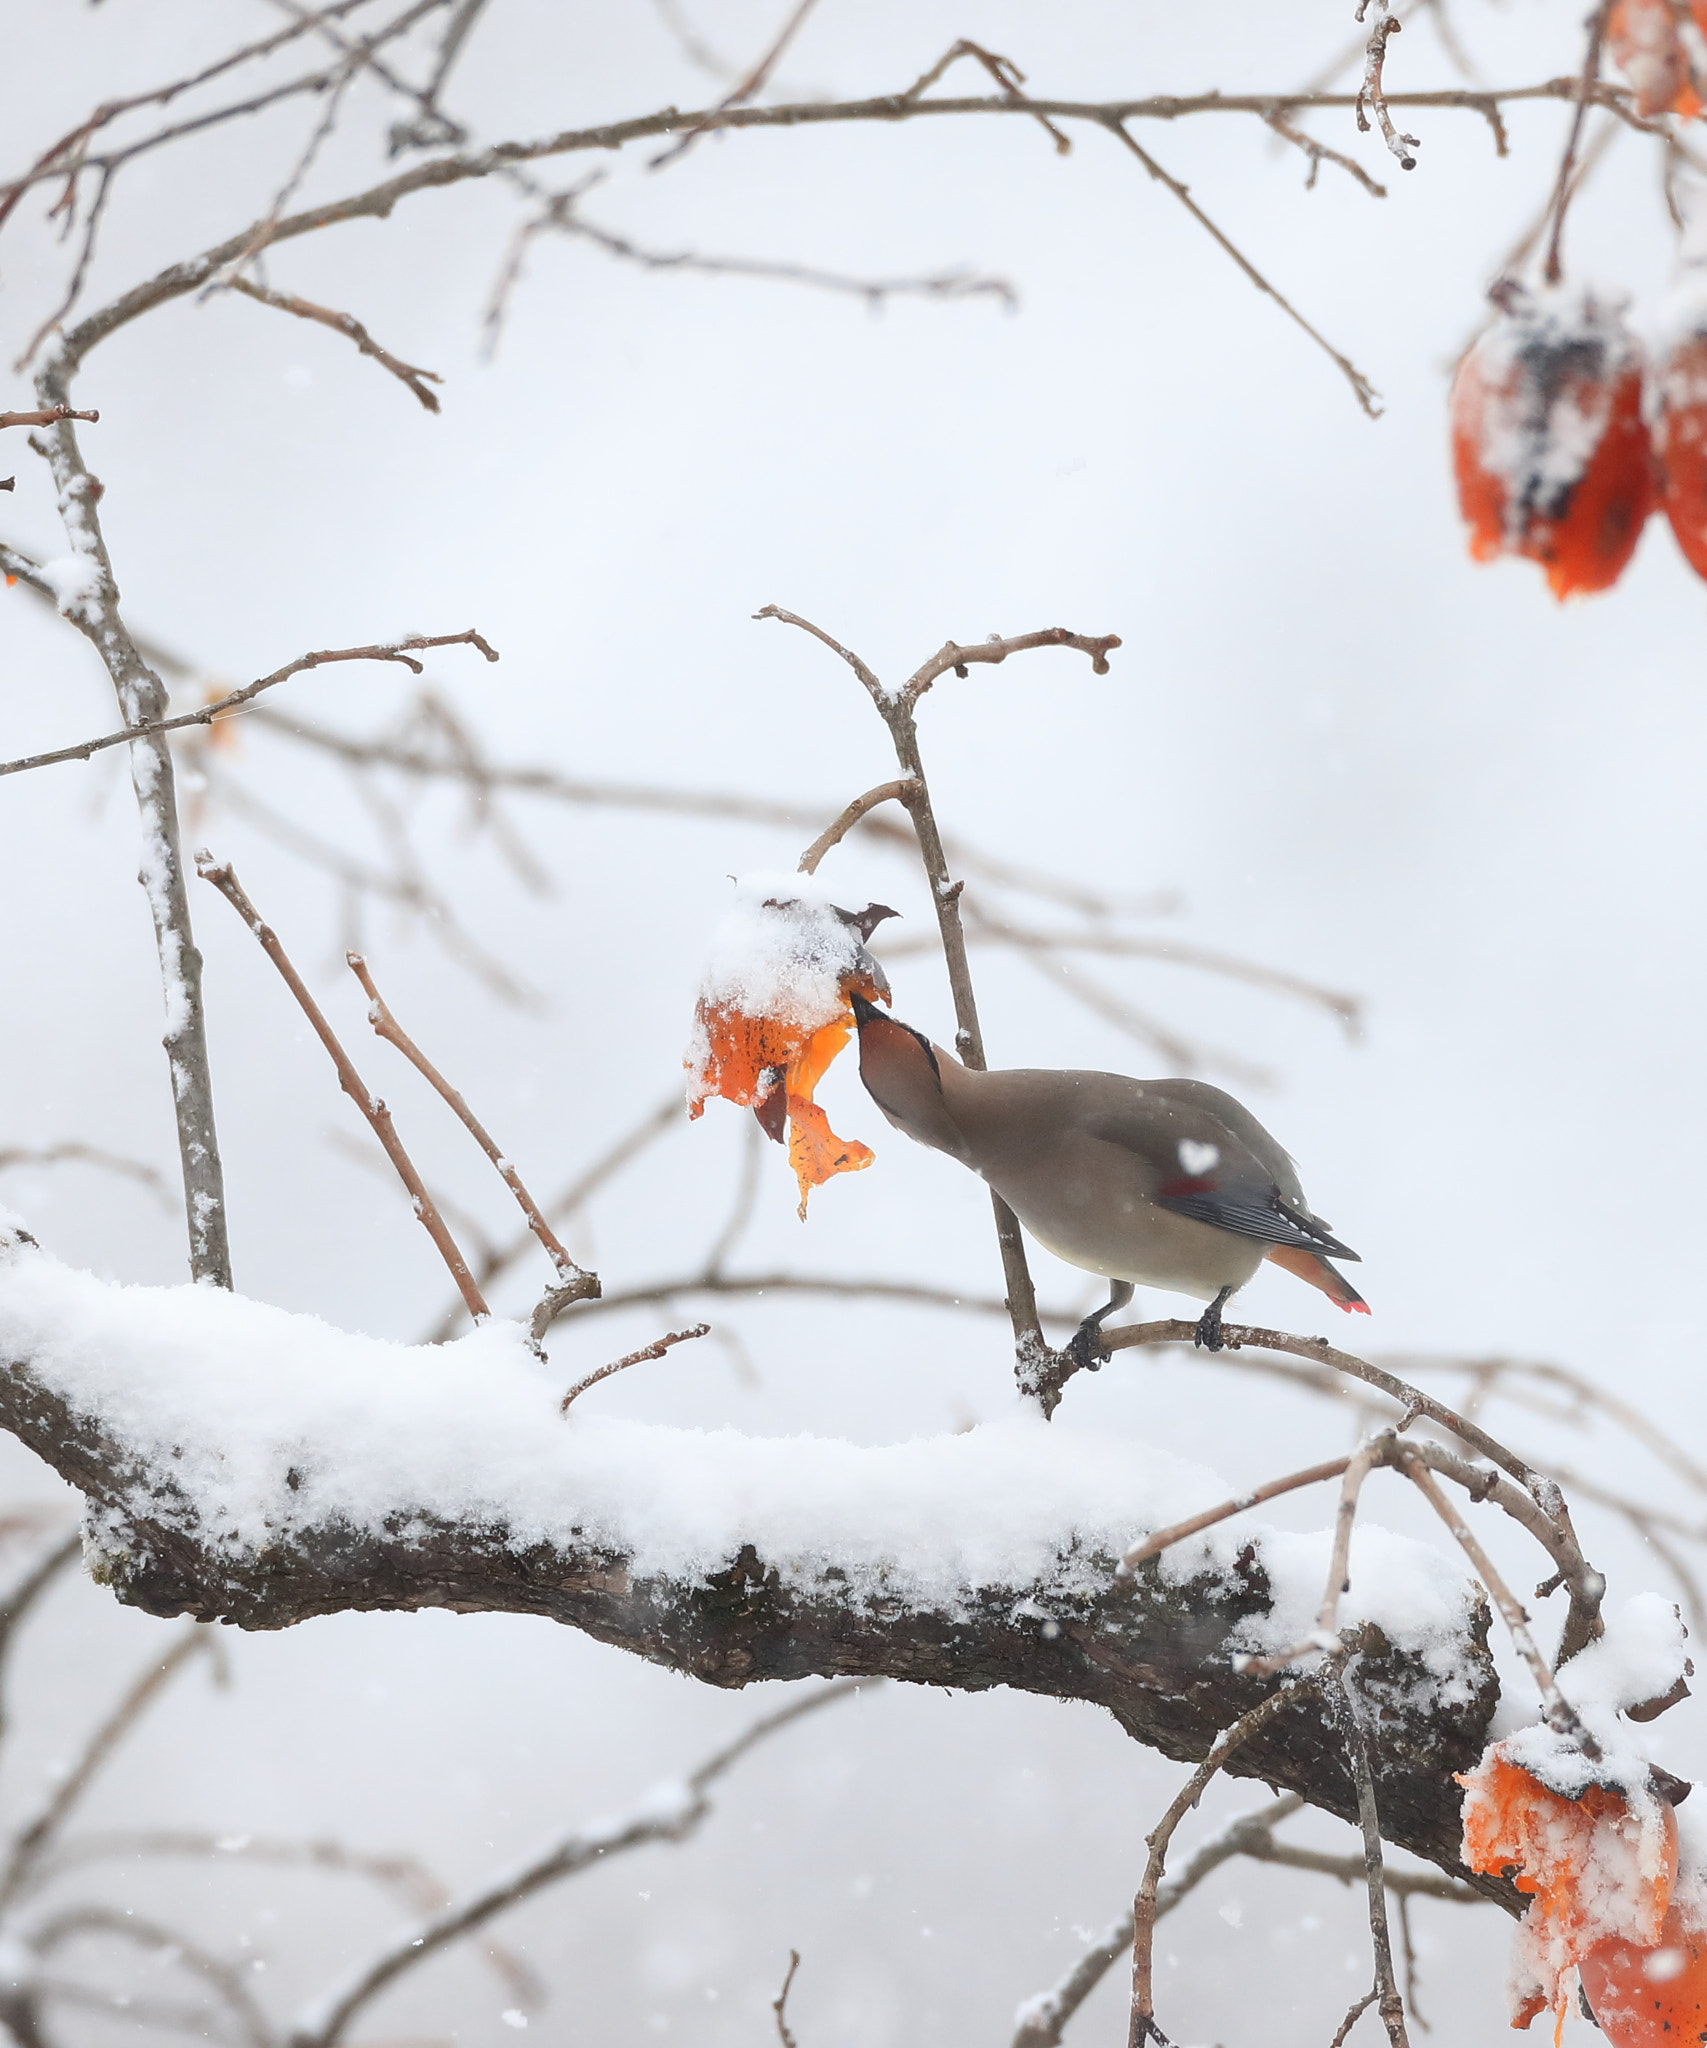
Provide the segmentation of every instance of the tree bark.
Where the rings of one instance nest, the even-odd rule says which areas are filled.
[[[93,1574],[123,1602],[152,1613],[272,1630],[332,1612],[442,1608],[539,1614],[709,1684],[737,1688],[759,1680],[864,1674],[976,1692],[998,1686],[1104,1706],[1133,1739],[1181,1762],[1200,1762],[1220,1730],[1267,1695],[1274,1683],[1238,1671],[1228,1637],[1240,1622],[1268,1610],[1270,1590],[1255,1549],[1246,1549],[1231,1572],[1172,1586],[1149,1564],[1131,1581],[1113,1579],[1114,1557],[1085,1561],[1066,1530],[1056,1568],[1028,1585],[968,1585],[935,1608],[841,1586],[833,1568],[808,1589],[790,1582],[749,1544],[719,1572],[671,1578],[636,1574],[623,1548],[588,1540],[517,1544],[501,1522],[450,1522],[400,1498],[382,1530],[332,1523],[299,1525],[262,1545],[237,1548],[210,1540],[191,1495],[106,1423],[76,1412],[27,1358],[0,1359],[0,1423],[87,1497],[86,1552]],[[1479,1757],[1499,1693],[1480,1606],[1456,1659],[1471,1684],[1449,1704],[1415,1652],[1378,1637],[1350,1669],[1377,1737],[1376,1787],[1384,1836],[1461,1878],[1459,1795],[1452,1776]],[[1355,1822],[1357,1791],[1332,1726],[1307,1704],[1284,1714],[1240,1752],[1231,1767]],[[1493,1880],[1470,1880],[1511,1908],[1510,1890]]]

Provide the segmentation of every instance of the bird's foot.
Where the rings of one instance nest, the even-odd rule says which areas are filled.
[[[1194,1346],[1216,1353],[1225,1348],[1222,1325],[1222,1307],[1233,1291],[1230,1287],[1222,1289],[1197,1322],[1194,1333]]]
[[[1095,1318],[1090,1318],[1081,1324],[1065,1348],[1064,1354],[1076,1370],[1097,1371],[1110,1355],[1099,1321]]]

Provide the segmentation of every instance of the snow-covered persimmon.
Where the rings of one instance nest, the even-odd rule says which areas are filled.
[[[822,884],[804,875],[754,875],[737,883],[737,905],[719,929],[701,986],[687,1055],[689,1115],[698,1118],[709,1095],[752,1108],[767,1134],[780,1143],[786,1134],[804,1219],[809,1191],[836,1174],[866,1167],[874,1155],[863,1143],[837,1138],[812,1095],[852,1031],[851,995],[889,1002],[888,980],[864,943],[880,920],[895,913],[877,904],[855,913],[834,906]]]
[[[1606,45],[1613,62],[1636,90],[1638,113],[1648,118],[1668,111],[1689,119],[1701,110],[1702,102],[1692,77],[1691,67],[1672,0],[1617,0],[1606,22]],[[1691,13],[1697,31],[1707,31],[1707,0],[1692,0]]]
[[[1661,1925],[1656,1945],[1645,1947],[1617,1938],[1592,1947],[1579,1966],[1583,1990],[1608,2042],[1619,2048],[1694,2048],[1707,2039],[1707,1932],[1687,1922],[1679,1906],[1670,1907]]]
[[[1635,1781],[1617,1789],[1591,1780],[1592,1767],[1579,1753],[1563,1752],[1544,1730],[1526,1745],[1522,1737],[1491,1746],[1474,1770],[1458,1779],[1465,1789],[1463,1854],[1468,1867],[1483,1874],[1511,1873],[1516,1889],[1533,1897],[1516,1936],[1510,1989],[1513,2027],[1527,2027],[1540,2011],[1553,2010],[1557,2043],[1569,1997],[1569,1972],[1615,1947],[1637,1955],[1659,1948],[1677,1871],[1677,1830],[1672,1808],[1644,1785]],[[1638,2048],[1645,2036],[1615,2032],[1594,2005],[1612,2048]],[[1545,1772],[1551,1784],[1525,1766],[1532,1763]]]
[[[1470,552],[1480,562],[1510,553],[1541,563],[1556,597],[1605,589],[1615,582],[1631,557],[1655,498],[1654,460],[1642,406],[1642,351],[1615,308],[1582,290],[1556,286],[1531,294],[1509,283],[1500,289],[1500,313],[1460,362],[1450,400],[1452,448],[1461,511],[1470,529]]]
[[[1697,573],[1707,579],[1707,276],[1694,269],[1690,283],[1674,303],[1649,386],[1662,506],[1683,554]]]

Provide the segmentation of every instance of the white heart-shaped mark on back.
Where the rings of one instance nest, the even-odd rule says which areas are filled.
[[[1181,1165],[1189,1176],[1198,1177],[1207,1174],[1218,1164],[1221,1156],[1218,1147],[1212,1143],[1183,1138],[1178,1145],[1178,1157]]]

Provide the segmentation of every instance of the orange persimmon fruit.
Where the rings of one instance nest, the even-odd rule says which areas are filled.
[[[1458,1782],[1465,1788],[1463,1854],[1470,1869],[1486,1874],[1510,1873],[1516,1889],[1534,1900],[1518,1928],[1513,1976],[1513,2027],[1524,2028],[1544,2009],[1555,2012],[1555,2044],[1561,2039],[1570,1970],[1578,1967],[1610,2048],[1647,2048],[1648,2034],[1618,2031],[1619,2022],[1603,2013],[1593,1985],[1599,1984],[1613,2014],[1622,2013],[1649,1980],[1629,1958],[1651,1956],[1666,1942],[1667,1915],[1677,1871],[1677,1828],[1672,1808],[1650,1792],[1633,1802],[1608,1786],[1589,1784],[1574,1798],[1557,1791],[1494,1747]]]
[[[1646,118],[1669,112],[1688,119],[1700,112],[1703,103],[1692,77],[1692,69],[1671,0],[1615,0],[1606,24],[1606,44],[1609,55],[1637,92],[1637,113]],[[1696,30],[1707,34],[1707,0],[1693,0],[1690,11]]]
[[[862,1142],[837,1138],[813,1093],[852,1032],[851,996],[889,1002],[888,981],[862,942],[880,916],[894,914],[875,904],[859,914],[837,910],[808,879],[759,877],[743,886],[744,901],[720,934],[719,953],[702,984],[688,1056],[690,1117],[700,1117],[708,1095],[753,1108],[763,1130],[780,1143],[786,1135],[804,1219],[810,1190],[837,1174],[866,1168],[875,1156]]]
[[[1676,1905],[1665,1914],[1656,1946],[1644,1948],[1619,1938],[1599,1943],[1582,1959],[1579,1969],[1583,1990],[1611,2048],[1695,2048],[1707,2039],[1707,1932],[1685,1923]]]
[[[1532,294],[1509,282],[1497,288],[1500,313],[1460,362],[1449,399],[1452,447],[1461,512],[1470,529],[1470,552],[1479,562],[1510,554],[1538,561],[1556,597],[1610,588],[1627,565],[1656,498],[1655,464],[1642,404],[1641,350],[1616,310],[1583,290],[1554,286]]]
[[[1650,379],[1655,448],[1660,474],[1661,503],[1682,553],[1696,573],[1707,579],[1707,296],[1687,309]]]

